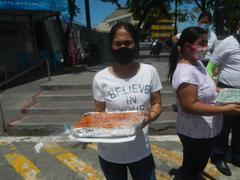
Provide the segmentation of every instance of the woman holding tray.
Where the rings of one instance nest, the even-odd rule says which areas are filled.
[[[112,27],[109,36],[110,49],[113,57],[113,64],[104,69],[96,74],[93,81],[93,90],[96,110],[97,112],[110,111],[129,111],[136,110],[148,112],[144,122],[144,126],[141,130],[137,132],[135,140],[129,142],[117,143],[98,143],[99,160],[106,179],[111,180],[127,180],[127,170],[128,168],[134,180],[152,180],[156,179],[155,172],[155,165],[153,157],[151,153],[150,144],[147,137],[148,129],[148,124],[157,119],[161,112],[161,105],[160,90],[162,87],[161,82],[156,69],[150,65],[134,62],[139,44],[136,30],[132,24],[124,22],[120,22]]]
[[[204,66],[200,60],[207,47],[207,38],[203,29],[199,27],[189,27],[183,31],[179,39],[171,52],[169,63],[169,78],[176,97],[178,111],[176,129],[183,146],[183,160],[181,168],[181,175],[184,180],[197,180],[206,166],[210,156],[216,137],[220,133],[222,126],[222,114],[235,114],[240,113],[240,105],[235,104],[221,105],[215,105],[216,91],[216,87],[214,82],[207,73]]]

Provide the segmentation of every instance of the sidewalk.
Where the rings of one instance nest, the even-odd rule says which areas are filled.
[[[49,82],[47,78],[43,78],[38,80],[32,81],[22,85],[10,88],[6,90],[0,95],[0,99],[4,110],[5,123],[8,124],[13,121],[17,120],[21,116],[20,109],[31,101],[33,96],[40,91],[40,84],[48,83]],[[159,131],[151,137],[153,142],[157,141],[156,142],[159,147],[153,146],[154,153],[157,158],[157,169],[164,171],[163,175],[159,174],[160,179],[171,179],[170,175],[176,173],[176,168],[180,165],[182,160],[181,151],[181,145],[178,139],[175,136],[175,140],[165,139],[165,142],[160,135],[165,134],[175,134],[175,130],[172,129],[168,131],[167,130]],[[210,164],[208,165],[211,166],[207,169],[207,173],[210,174],[210,178],[206,179],[227,180],[240,180],[240,169],[229,164],[233,173],[232,177],[229,177],[222,175]],[[76,81],[81,81],[84,83],[89,84],[91,81],[94,75],[98,70],[103,68],[105,66],[96,66],[89,68],[85,71],[78,72]],[[154,60],[146,59],[142,62],[150,63],[156,67],[160,75],[162,81],[166,81],[167,66],[167,62],[161,62]],[[71,83],[68,77],[72,74],[65,74],[54,76],[53,75],[51,84],[57,83],[57,81],[63,81],[66,83]],[[27,142],[19,141],[24,145],[25,147]],[[13,143],[19,139],[17,138],[13,138]],[[170,150],[170,152],[164,150],[164,148]],[[171,164],[175,164],[173,169]],[[26,140],[26,136],[22,138]],[[0,139],[0,145],[2,140],[4,139]]]
[[[41,84],[49,82],[46,71],[39,71],[39,68],[35,71],[31,72],[31,71],[26,74],[20,78],[16,79],[15,81],[10,83],[8,89],[3,90],[3,92],[0,91],[0,98],[3,111],[4,114],[5,124],[9,124],[11,122],[16,120],[20,117],[21,113],[22,112],[20,112],[23,107],[31,102],[34,95],[35,95],[41,91],[40,87],[40,83]],[[67,74],[73,74],[76,72],[80,73],[86,71],[86,69],[82,66],[77,69],[78,68],[69,67],[71,68],[65,68],[57,72],[52,72],[52,82],[54,82],[54,77],[58,77],[63,76]],[[97,65],[95,68],[98,67]]]
[[[21,85],[7,89],[0,94],[0,98],[2,105],[4,116],[5,124],[9,125],[8,124],[21,118],[20,110],[29,105],[32,101],[32,97],[36,95],[41,92],[40,84],[44,84],[45,83],[50,84],[53,86],[59,84],[69,85],[78,84],[81,82],[81,84],[86,84],[87,86],[91,85],[94,76],[96,72],[102,69],[108,65],[104,64],[102,65],[98,65],[90,67],[86,69],[81,68],[81,70],[77,72],[74,68],[65,70],[69,74],[61,74],[52,76],[52,81],[48,81],[48,78],[43,78],[33,81],[31,81]],[[167,70],[167,62],[160,62],[155,59],[149,58],[141,59],[141,62],[145,63],[149,63],[153,65],[158,71],[162,82],[164,82],[168,79],[166,78]],[[36,74],[29,74],[29,78],[33,78]],[[175,131],[171,129],[171,134],[175,133]]]

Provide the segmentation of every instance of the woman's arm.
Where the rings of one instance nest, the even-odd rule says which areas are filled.
[[[198,101],[197,96],[198,91],[198,87],[195,85],[185,83],[181,85],[180,86],[177,90],[177,96],[178,98],[183,111],[186,113],[194,114],[199,115],[205,115],[224,114],[233,114],[240,113],[240,105],[236,104],[230,104],[221,106],[219,105],[214,105],[203,103]]]
[[[177,36],[173,36],[172,39],[172,41],[175,45],[177,43],[178,39],[178,37]]]
[[[146,124],[150,123],[158,118],[161,113],[162,109],[161,104],[161,98],[160,91],[159,91],[152,93],[150,99],[151,107],[149,111],[149,115],[146,121],[145,122]]]
[[[105,110],[106,103],[104,102],[96,101],[95,99],[95,111],[98,112],[104,112]]]

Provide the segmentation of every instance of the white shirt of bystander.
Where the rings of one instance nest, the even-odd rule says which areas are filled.
[[[210,61],[218,66],[219,70],[219,75],[218,79],[220,82],[225,84],[236,88],[240,88],[240,83],[239,79],[240,75],[240,45],[236,38],[233,37],[235,36],[229,36],[219,43],[219,44],[214,51],[211,56]]]

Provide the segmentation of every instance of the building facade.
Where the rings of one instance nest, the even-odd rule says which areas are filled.
[[[124,8],[120,8],[115,11],[110,15],[101,23],[96,27],[96,30],[100,32],[109,32],[110,30],[116,23],[121,22],[128,22],[134,24],[135,24],[139,21],[134,20],[131,13],[130,13],[128,9]]]
[[[172,19],[168,19],[164,18],[159,20],[151,26],[150,32],[152,40],[153,39],[159,39],[160,41],[164,41],[170,38],[174,35],[174,20]]]

